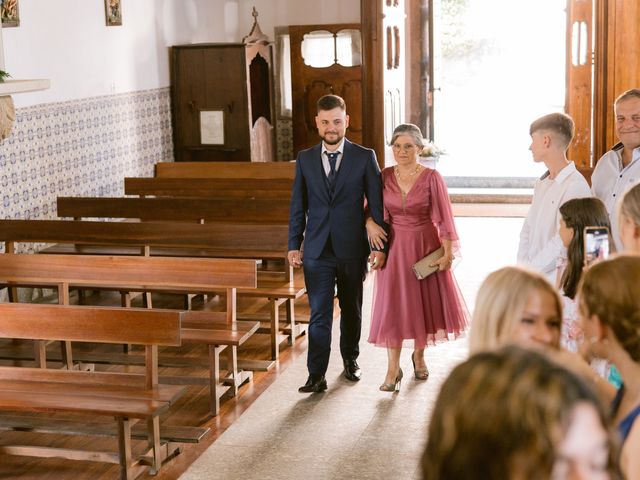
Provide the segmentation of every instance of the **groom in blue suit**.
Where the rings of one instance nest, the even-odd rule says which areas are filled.
[[[361,328],[363,284],[368,259],[372,269],[381,269],[386,259],[386,252],[370,250],[365,227],[365,197],[369,214],[378,225],[384,226],[381,176],[374,151],[350,142],[344,137],[350,120],[343,99],[335,95],[325,95],[318,100],[316,124],[322,143],[300,152],[296,162],[296,174],[292,189],[289,230],[288,257],[289,263],[296,268],[303,266],[305,281],[311,312],[308,334],[309,343],[307,364],[309,373],[308,381],[298,390],[303,393],[324,391],[327,387],[325,376],[329,361],[334,299],[336,288],[341,312],[341,324],[340,347],[346,378],[357,382],[362,374],[357,361]],[[304,239],[304,253],[301,247]]]

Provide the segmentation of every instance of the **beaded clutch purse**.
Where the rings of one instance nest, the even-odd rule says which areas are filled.
[[[438,270],[438,266],[431,266],[433,263],[444,256],[444,247],[441,246],[436,250],[430,253],[417,262],[411,267],[418,280],[421,280]]]

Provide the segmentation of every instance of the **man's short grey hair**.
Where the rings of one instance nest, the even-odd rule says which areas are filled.
[[[636,88],[632,88],[624,92],[615,99],[614,104],[616,106],[621,102],[630,99],[637,98],[635,99],[640,99],[640,89]]]
[[[424,147],[423,136],[421,130],[416,125],[408,123],[404,123],[397,126],[394,130],[391,140],[390,145],[394,144],[397,138],[402,135],[409,135],[413,140],[416,145],[421,148]]]

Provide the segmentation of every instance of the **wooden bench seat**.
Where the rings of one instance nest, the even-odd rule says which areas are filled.
[[[158,346],[180,346],[181,312],[157,310],[26,304],[0,304],[0,338],[41,340],[56,340],[97,343],[133,343],[145,345],[145,374],[93,372],[70,370],[52,370],[22,367],[0,367],[0,411],[11,413],[68,413],[95,416],[115,417],[117,423],[118,453],[53,448],[44,446],[4,445],[0,448],[0,454],[66,458],[76,460],[88,460],[119,464],[122,479],[133,479],[149,467],[156,474],[164,460],[177,453],[177,446],[161,442],[159,417],[185,390],[181,387],[158,384]],[[131,425],[140,419],[146,422],[148,449],[140,456],[134,456],[131,447]]]
[[[264,279],[258,279],[258,286],[255,290],[243,289],[245,288],[238,289],[238,294],[245,296],[254,296],[267,297],[269,304],[269,326],[268,331],[262,330],[257,331],[271,334],[272,358],[278,358],[279,352],[277,347],[280,342],[279,334],[280,330],[280,306],[285,303],[286,318],[286,322],[288,326],[288,331],[286,337],[291,346],[295,338],[306,331],[306,326],[297,322],[294,307],[295,300],[301,298],[306,292],[306,288],[304,285],[304,279],[295,274],[293,282],[284,285],[280,280]]]
[[[33,416],[21,415],[0,415],[0,431],[8,431],[27,432],[43,434],[72,435],[88,435],[92,437],[118,437],[117,425],[110,423],[90,424],[73,420],[50,417],[44,418],[40,415]],[[211,430],[208,428],[174,425],[161,425],[160,432],[160,441],[167,443],[197,443]],[[131,439],[138,440],[147,440],[147,426],[137,422],[131,429]]]
[[[69,304],[69,288],[99,288],[115,290],[165,290],[179,293],[218,292],[223,289],[226,293],[226,309],[222,312],[182,312],[185,322],[182,328],[183,343],[200,343],[208,346],[210,376],[208,380],[211,397],[210,403],[211,413],[218,415],[220,399],[229,389],[236,396],[239,385],[251,379],[251,373],[239,370],[237,364],[237,347],[246,341],[260,327],[257,322],[237,323],[236,318],[236,286],[250,290],[256,286],[256,261],[247,260],[150,257],[138,256],[125,257],[61,255],[0,254],[0,282],[6,285],[19,286],[47,285],[56,286],[61,304]],[[219,355],[229,346],[227,362],[228,377],[221,381]],[[36,357],[40,367],[46,366],[46,352],[40,343]],[[65,352],[67,367],[72,367],[72,353],[68,347]]]

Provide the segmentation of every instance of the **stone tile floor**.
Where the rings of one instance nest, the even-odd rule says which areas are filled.
[[[335,321],[333,352],[327,376],[329,388],[324,394],[302,395],[296,390],[306,379],[306,357],[299,357],[255,402],[180,478],[186,480],[209,478],[222,478],[228,480],[273,479],[338,480],[347,479],[420,478],[420,458],[426,439],[426,431],[431,410],[440,386],[452,368],[467,357],[467,339],[463,338],[428,348],[426,355],[431,377],[425,382],[412,380],[411,349],[403,351],[401,362],[406,377],[398,394],[380,392],[378,388],[386,372],[386,351],[362,341],[359,362],[363,369],[363,380],[354,384],[343,378],[338,343],[339,330]],[[488,273],[515,260],[522,218],[491,218],[476,217],[456,219],[462,246],[462,260],[456,265],[455,274],[468,306],[472,310],[477,289]],[[371,286],[369,281],[365,290],[362,339],[367,339],[369,325]]]

